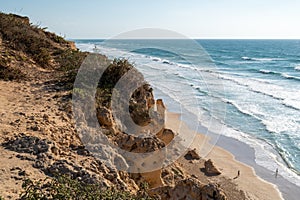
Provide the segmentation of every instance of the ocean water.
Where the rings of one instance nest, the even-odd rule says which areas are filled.
[[[85,51],[102,53],[112,58],[116,57],[129,59],[144,75],[146,79],[154,88],[156,98],[163,98],[171,111],[178,112],[183,108],[196,115],[201,125],[214,132],[240,140],[255,149],[256,163],[274,172],[278,167],[283,176],[300,187],[300,44],[300,40],[197,40],[193,41],[181,40],[113,40],[109,41],[99,40],[75,40],[78,48]]]

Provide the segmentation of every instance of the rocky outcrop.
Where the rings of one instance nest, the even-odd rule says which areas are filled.
[[[186,178],[188,177],[188,173],[187,175],[179,164],[175,162],[171,165],[167,167],[162,170],[161,177],[165,185],[173,186],[181,180]]]
[[[162,170],[160,168],[159,170],[151,171],[152,172],[142,173],[141,175],[144,181],[146,181],[148,183],[150,188],[155,188],[163,186],[163,181],[161,177]]]
[[[32,136],[28,136],[24,134],[20,134],[19,136],[14,136],[16,137],[2,144],[6,149],[7,149],[21,153],[26,153],[30,154],[37,155],[48,152],[51,146],[54,148],[54,143],[45,139],[41,139],[37,137]]]
[[[212,161],[211,160],[210,158],[209,160],[205,161],[204,165],[205,167],[204,166],[204,171],[207,175],[211,176],[220,175],[221,173],[214,165]]]
[[[168,186],[157,188],[150,191],[153,195],[158,193],[162,200],[173,200],[182,199],[186,200],[190,199],[207,200],[225,200],[227,199],[225,194],[224,193],[218,186],[214,184],[210,184],[206,185],[202,183],[198,180],[193,178],[187,178],[189,179],[184,179],[178,182],[174,187]]]
[[[217,184],[211,184],[213,183],[206,185],[202,188],[203,193],[202,195],[202,199],[205,200],[225,200],[227,199],[225,194],[224,193],[222,189],[221,190]]]
[[[124,133],[118,132],[115,138],[115,141],[121,149],[132,152],[141,153],[152,152],[162,148],[166,145],[156,137],[150,138],[141,138],[135,137],[131,135],[128,135]]]
[[[145,84],[141,87],[140,87],[136,90],[134,92],[130,101],[130,105],[129,110],[132,118],[135,123],[141,126],[144,126],[150,123],[151,119],[150,115],[150,109],[152,109],[155,103],[154,97],[152,91],[152,89],[149,84]]]
[[[191,149],[193,150],[189,150],[185,155],[185,158],[188,160],[200,160],[201,157],[199,155],[196,151],[196,149]]]
[[[137,160],[124,156],[119,150],[136,153],[145,153],[154,152],[167,146],[173,141],[177,133],[165,128],[165,112],[166,108],[161,98],[155,101],[151,86],[144,81],[142,74],[135,69],[127,60],[115,60],[111,62],[103,55],[103,60],[111,63],[103,74],[99,82],[96,95],[87,95],[87,98],[96,98],[96,106],[91,104],[84,107],[89,112],[79,112],[76,121],[80,121],[80,126],[74,124],[73,113],[78,111],[69,104],[70,98],[74,93],[86,94],[77,88],[71,92],[75,77],[78,69],[86,55],[76,49],[74,43],[66,41],[61,37],[47,31],[43,28],[30,24],[28,17],[0,14],[0,78],[4,80],[1,75],[7,75],[9,71],[15,76],[7,80],[20,80],[14,75],[23,74],[26,78],[22,84],[14,86],[14,90],[2,90],[11,94],[8,99],[13,99],[9,108],[7,103],[3,103],[1,114],[4,117],[6,110],[13,111],[9,116],[0,119],[1,130],[3,129],[0,139],[5,151],[10,151],[11,155],[22,161],[26,160],[26,170],[31,168],[46,176],[52,177],[56,174],[64,174],[85,183],[95,183],[102,187],[108,187],[112,186],[123,191],[137,192],[146,181],[153,190],[153,194],[158,194],[163,199],[226,199],[217,185],[206,185],[197,180],[190,177],[176,162],[164,168],[144,173],[130,174],[126,172],[130,163],[137,163],[138,167],[157,166],[164,161],[165,154],[155,160],[151,159]],[[136,88],[126,101],[130,102],[124,111],[117,107],[117,112],[129,112],[129,115],[120,114],[121,118],[126,115],[124,122],[133,121],[137,127],[129,134],[125,132],[130,128],[115,116],[111,105],[112,91],[116,85],[129,71],[131,76],[127,80],[128,86]],[[195,150],[190,150],[186,155],[192,159],[201,159]],[[147,133],[150,137],[138,137],[140,133]],[[106,144],[111,143],[120,148],[113,148]],[[19,173],[24,176],[25,172],[22,168]],[[96,122],[100,125],[101,129],[95,127]],[[19,187],[23,184],[18,183],[14,185]],[[125,171],[119,170],[117,166],[121,167]],[[123,90],[117,90],[119,95]],[[6,177],[10,177],[9,172]]]
[[[7,140],[3,145],[6,149],[20,153],[19,156],[22,159],[32,161],[32,167],[39,169],[48,175],[54,176],[58,174],[62,174],[70,176],[71,178],[91,184],[96,183],[101,183],[101,186],[106,187],[113,185],[120,189],[128,189],[128,187],[136,190],[137,188],[133,180],[130,179],[128,173],[122,173],[122,178],[118,171],[118,170],[109,167],[100,161],[91,156],[87,153],[81,153],[86,151],[85,149],[79,146],[70,145],[70,152],[61,151],[60,147],[53,142],[46,139],[41,139],[37,137],[21,134]],[[67,156],[62,155],[56,156],[59,154],[63,154],[67,154]]]
[[[98,121],[100,125],[100,126],[111,127],[113,124],[113,119],[111,111],[105,107],[99,107],[97,110],[97,115]]]

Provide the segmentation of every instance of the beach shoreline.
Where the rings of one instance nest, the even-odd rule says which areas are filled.
[[[299,187],[296,185],[287,180],[282,176],[281,176],[279,171],[277,178],[275,176],[276,171],[271,171],[259,165],[255,162],[255,150],[245,143],[242,142],[233,138],[221,135],[217,145],[223,149],[224,149],[232,154],[237,161],[249,166],[253,169],[257,176],[259,178],[269,183],[273,184],[276,188],[281,194],[284,199],[293,200],[298,200],[298,198],[300,194]],[[241,147],[245,150],[239,151],[235,150],[240,147]],[[247,156],[243,155],[247,154]]]
[[[239,189],[245,192],[246,196],[252,199],[289,199],[296,200],[299,195],[297,191],[298,187],[285,179],[279,175],[276,179],[274,173],[256,164],[255,161],[254,149],[242,142],[226,136],[220,135],[216,144],[217,145],[212,145],[203,133],[197,131],[194,141],[189,148],[196,148],[199,154],[203,156],[203,152],[199,148],[199,144],[202,144],[201,148],[207,148],[212,150],[207,155],[203,157],[206,160],[211,159],[221,171],[223,176],[224,176],[236,183]],[[168,111],[167,114],[166,127],[174,130],[195,131],[190,129],[186,123],[180,119],[180,114]],[[178,126],[185,126],[183,128]]]

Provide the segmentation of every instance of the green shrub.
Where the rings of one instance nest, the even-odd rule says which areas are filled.
[[[0,65],[0,79],[5,81],[20,80],[24,78],[25,76],[20,69],[15,68],[11,68],[5,67]]]
[[[40,48],[39,52],[37,54],[33,55],[33,59],[43,67],[47,67],[50,64],[51,56],[48,50],[44,48]]]
[[[68,49],[66,50],[58,50],[54,52],[55,61],[59,64],[59,68],[56,70],[63,72],[64,72],[64,74],[60,81],[65,87],[68,91],[73,89],[73,85],[76,78],[77,73],[83,61],[87,55],[87,53],[79,52],[81,51]]]
[[[33,25],[29,22],[29,18],[16,15],[12,14],[5,14],[0,12],[0,34],[2,39],[7,47],[15,50],[23,52],[34,60],[38,64],[42,67],[47,68],[53,68],[49,64],[51,59],[54,59],[58,64],[62,64],[62,69],[68,70],[69,68],[79,67],[78,62],[82,62],[83,59],[79,59],[82,53],[78,51],[72,51],[68,41],[61,37],[49,32],[45,31],[46,28],[42,28],[38,25]],[[56,56],[52,58],[52,53],[59,52],[60,55],[56,54]]]
[[[126,200],[133,199],[150,200],[155,199],[148,195],[147,191],[147,186],[141,188],[141,189],[136,196],[127,191],[122,191],[115,188],[106,188],[98,184],[89,184],[81,182],[77,180],[72,179],[65,175],[60,175],[53,179],[47,179],[40,181],[34,182],[28,179],[24,181],[23,186],[24,192],[20,196],[20,200],[39,200],[48,199],[79,200],[85,199],[86,200]]]
[[[66,72],[74,70],[78,70],[83,61],[87,54],[85,53],[83,53],[77,50],[68,49],[66,50],[59,50],[55,52],[57,55],[55,59],[60,65],[60,66],[58,69],[58,70]]]

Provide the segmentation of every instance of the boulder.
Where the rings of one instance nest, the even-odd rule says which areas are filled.
[[[188,160],[200,160],[201,157],[199,155],[196,151],[196,149],[191,149],[193,150],[190,150],[186,153],[185,158]]]
[[[111,127],[113,123],[113,119],[111,111],[105,107],[101,107],[97,109],[97,114],[98,122],[99,122],[101,126]]]
[[[205,166],[204,170],[205,174],[212,176],[219,175],[222,173],[216,168],[210,158],[209,160],[205,161],[204,166]]]

